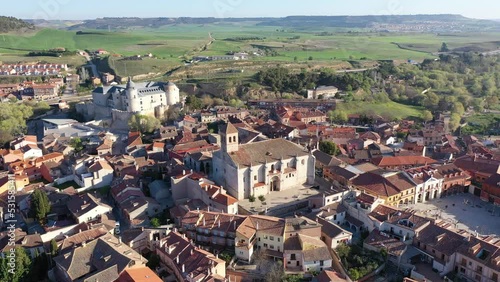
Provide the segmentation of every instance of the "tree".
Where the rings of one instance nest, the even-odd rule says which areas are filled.
[[[145,265],[154,271],[156,271],[156,268],[160,266],[160,257],[156,254],[152,253],[150,257],[149,256],[148,261]]]
[[[448,52],[450,51],[446,43],[444,42],[443,42],[439,51],[440,52]]]
[[[330,111],[328,112],[328,116],[331,122],[339,123],[342,124],[348,121],[348,117],[347,113],[341,110],[336,110],[334,111]]]
[[[177,107],[170,107],[165,111],[164,116],[164,118],[166,122],[171,122],[177,120],[180,116],[180,112],[181,112],[179,108]]]
[[[159,227],[161,224],[159,219],[155,217],[156,218],[152,218],[150,222],[152,227]]]
[[[449,125],[449,127],[451,131],[455,131],[460,125],[461,117],[457,113],[453,113],[450,118]]]
[[[188,95],[186,98],[185,104],[191,109],[193,110],[200,109],[203,107],[203,101],[199,98],[193,95]]]
[[[47,214],[49,213],[51,208],[49,200],[46,194],[43,190],[39,189],[37,189],[32,193],[31,198],[31,205],[30,210],[32,217],[33,217],[41,223],[44,223],[46,219]]]
[[[9,103],[2,103],[2,106],[0,108],[0,143],[2,144],[11,141],[13,137],[25,133],[26,129],[26,120],[33,115],[33,108],[30,106],[25,104]]]
[[[340,151],[338,145],[333,142],[329,141],[321,141],[319,144],[319,150],[330,155],[336,156],[336,155],[340,154]]]
[[[425,122],[431,121],[433,118],[433,116],[431,112],[427,110],[424,110],[422,114],[422,117]]]
[[[159,120],[154,117],[145,115],[137,114],[131,116],[128,122],[128,125],[131,131],[139,131],[144,134],[145,133],[151,133],[155,130],[159,128],[160,128],[161,124]]]
[[[69,146],[73,148],[74,148],[75,152],[77,153],[82,151],[84,147],[82,142],[81,138],[77,137],[70,139]]]
[[[11,266],[9,264],[9,254],[6,254],[6,258],[1,258],[0,269],[0,281],[19,282],[24,281],[29,273],[32,262],[25,249],[21,247],[15,247],[14,251],[15,255],[15,259],[14,266],[15,264],[14,273],[10,273]]]
[[[454,102],[456,103],[453,103],[451,111],[454,113],[458,114],[459,116],[463,116],[463,115],[465,111],[463,104],[459,102]]]
[[[265,276],[265,281],[267,282],[271,282],[282,281],[285,276],[285,273],[281,261],[277,261],[279,262],[269,262],[272,264],[267,272]]]
[[[54,240],[56,239],[52,239],[50,242],[50,250],[51,254],[53,257],[57,255],[58,251],[58,246],[56,241]]]

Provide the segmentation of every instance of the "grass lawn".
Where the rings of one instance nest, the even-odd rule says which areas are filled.
[[[462,130],[461,134],[479,134],[483,135],[496,134],[500,134],[500,115],[493,113],[489,113],[485,114],[479,114],[473,115],[467,118],[466,119],[467,124]]]
[[[338,105],[338,109],[344,111],[348,114],[374,114],[393,119],[417,118],[421,118],[422,112],[424,108],[416,106],[411,106],[398,103],[391,101],[384,103],[378,103],[356,102],[343,103]]]

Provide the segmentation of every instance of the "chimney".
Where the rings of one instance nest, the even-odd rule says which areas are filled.
[[[218,228],[220,228],[220,219],[218,222]]]
[[[186,173],[186,171],[185,170],[182,171],[183,173],[184,176]]]
[[[236,231],[236,221],[234,221],[234,228]]]
[[[177,256],[176,259],[176,263],[179,264],[179,256]]]
[[[185,273],[185,264],[182,264],[182,273]]]
[[[256,230],[260,229],[259,228],[259,224],[257,220],[256,225]]]
[[[118,236],[118,239],[119,243],[123,243],[122,242],[121,236]]]
[[[190,250],[190,255],[192,256],[194,253],[193,249]]]
[[[205,218],[203,218],[203,226],[207,225],[206,224]]]

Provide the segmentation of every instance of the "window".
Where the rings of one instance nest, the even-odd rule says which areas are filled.
[[[274,249],[274,245],[270,245],[270,247],[269,245],[270,249],[274,250],[272,249]]]
[[[280,242],[280,238],[278,236],[277,241]]]
[[[257,181],[257,175],[254,175],[254,181]]]
[[[495,282],[499,281],[498,280],[498,274],[497,273],[493,273],[492,276],[492,280]]]
[[[478,273],[482,273],[482,267],[481,266],[477,266],[476,270]]]
[[[264,247],[267,248],[268,246],[268,244],[266,243],[264,243]]]
[[[274,241],[274,237],[272,236],[271,236],[268,238],[272,241]]]
[[[292,260],[296,260],[296,254],[291,254],[290,260],[291,259]]]
[[[324,266],[324,261],[322,260],[320,260],[320,266]]]

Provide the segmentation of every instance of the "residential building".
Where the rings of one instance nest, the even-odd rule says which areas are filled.
[[[471,182],[477,186],[480,185],[487,179],[491,176],[495,174],[500,173],[500,161],[484,155],[473,154],[471,155],[466,155],[458,158],[453,162],[457,167],[467,172],[471,177]]]
[[[113,208],[101,202],[97,197],[92,194],[88,193],[83,193],[85,194],[75,195],[70,198],[72,199],[67,202],[67,207],[73,217],[77,223],[87,222],[92,221],[98,218],[102,215],[111,212],[112,209]]]
[[[147,267],[143,267],[139,268],[125,269],[120,275],[117,280],[113,281],[116,282],[162,282],[164,281],[160,278],[158,276],[151,268]]]
[[[115,281],[126,269],[141,268],[145,267],[147,260],[125,244],[121,243],[119,239],[110,234],[108,234],[94,240],[87,242],[81,246],[73,249],[54,258],[56,266],[54,273],[57,281],[67,282],[76,281]]]
[[[448,229],[450,227],[432,223],[428,225],[418,232],[417,233],[413,240],[413,245],[426,254],[427,254],[426,259],[432,264],[432,268],[437,270],[440,275],[444,275],[454,270],[456,259],[457,249],[464,244],[466,237]]]
[[[131,198],[122,202],[119,206],[122,212],[123,218],[128,222],[130,226],[134,227],[143,226],[147,223],[149,223],[149,219],[157,215],[164,210],[161,206],[155,199],[147,197],[140,197],[136,198]]]
[[[492,175],[487,179],[483,182],[480,198],[481,198],[481,200],[493,203],[496,205],[500,205],[500,174],[496,174]]]
[[[399,172],[386,173],[381,175],[373,172],[368,172],[360,175],[352,180],[352,184],[355,189],[379,198],[383,199],[387,205],[399,205],[411,203],[415,203],[415,194],[416,184],[409,179],[406,174]]]
[[[332,258],[328,246],[317,237],[300,234],[287,238],[284,245],[283,264],[286,270],[307,272],[311,271],[313,272],[317,271],[319,272],[332,267]]]
[[[431,165],[437,163],[437,161],[433,159],[427,157],[421,156],[397,156],[393,157],[389,156],[384,156],[382,157],[373,158],[371,162],[377,166],[381,168],[388,169],[403,169],[421,166]]]
[[[454,164],[444,164],[446,165],[432,166],[437,170],[439,174],[443,176],[444,178],[442,186],[442,196],[452,195],[458,193],[468,192],[468,187],[471,183],[470,178],[472,177]]]
[[[324,219],[320,217],[317,217],[317,221],[321,226],[321,240],[324,241],[327,246],[332,249],[336,249],[340,244],[350,244],[352,239],[352,233],[344,229],[338,225],[331,221]]]
[[[73,168],[74,174],[74,181],[80,186],[79,191],[83,191],[88,189],[92,189],[99,188],[110,185],[112,184],[114,170],[107,161],[98,157],[96,158],[90,157],[92,158],[85,158],[81,160],[77,161]]]
[[[172,197],[176,204],[181,204],[190,199],[199,199],[214,211],[232,214],[236,214],[238,211],[238,200],[230,195],[227,194],[225,189],[221,186],[218,186],[213,182],[196,173],[183,171],[182,175],[173,176],[171,179],[171,185]]]
[[[226,274],[226,265],[225,261],[210,253],[194,246],[191,243],[185,236],[175,232],[171,232],[165,238],[161,239],[154,252],[160,257],[160,261],[167,267],[169,273],[174,274],[176,281],[224,281]]]
[[[178,225],[182,231],[186,234],[187,238],[199,243],[205,244],[217,249],[223,247],[228,247],[233,248],[235,245],[237,227],[247,218],[244,216],[215,212],[201,211],[195,210],[197,211],[189,211],[183,216]]]
[[[404,241],[412,240],[421,230],[431,223],[431,220],[417,214],[412,210],[402,210],[386,205],[378,205],[373,211],[368,214],[372,219],[376,228],[388,234],[392,237],[398,238],[399,240]]]
[[[25,135],[25,136],[17,138],[10,142],[10,148],[14,150],[18,150],[27,145],[37,145],[37,137],[33,135]]]

